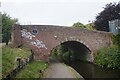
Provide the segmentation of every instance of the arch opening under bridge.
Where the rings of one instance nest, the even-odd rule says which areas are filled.
[[[85,61],[92,62],[93,57],[92,59],[92,53],[90,49],[84,44],[80,42],[76,41],[66,41],[64,42],[63,42],[59,45],[58,45],[51,50],[50,57],[51,61],[57,60],[62,61],[68,62],[75,61],[81,61],[79,60]]]

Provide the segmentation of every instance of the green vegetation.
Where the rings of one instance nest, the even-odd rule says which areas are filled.
[[[13,19],[8,15],[6,13],[2,14],[2,42],[6,42],[7,45],[11,37],[12,25],[16,23],[18,20],[17,19]]]
[[[72,27],[79,28],[85,28],[84,24],[83,24],[79,22],[75,23],[74,23]]]
[[[120,69],[120,51],[118,47],[117,46],[113,46],[111,47],[98,50],[96,55],[95,56],[95,63],[98,65],[109,68],[116,69]]]
[[[63,55],[62,53],[62,60],[65,62],[69,63],[70,54],[68,50],[66,53],[65,51]]]
[[[68,62],[69,58],[69,51],[67,47],[68,46],[66,46],[62,44],[60,45],[59,46],[59,51],[60,61],[63,62]]]
[[[72,25],[72,27],[77,28],[85,28],[89,30],[96,30],[93,28],[94,24],[95,23],[90,23],[85,25],[79,22],[75,23]]]
[[[110,68],[115,69],[120,69],[120,34],[119,34],[115,36],[113,36],[113,41],[114,45],[110,46],[112,47],[105,48],[98,50],[95,56],[95,60],[94,60],[96,64],[101,66]]]
[[[61,44],[61,45],[58,46],[51,51],[51,57],[54,59],[58,59],[62,62],[69,62],[70,54],[70,53],[67,47],[66,46]]]
[[[116,35],[113,35],[113,43],[119,47],[120,50],[120,33]]]
[[[110,21],[116,19],[120,19],[120,2],[116,3],[114,2],[112,3],[106,4],[103,10],[104,11],[102,11],[99,13],[98,14],[96,17],[96,19],[94,23],[95,24],[94,28],[101,31],[109,31],[109,26],[108,21]]]
[[[86,27],[86,29],[91,30],[95,30],[95,28],[93,28],[94,24],[95,23],[90,23],[85,25]]]
[[[17,66],[18,62],[16,60],[17,57],[21,57],[23,59],[29,58],[27,57],[31,55],[31,51],[29,49],[22,47],[24,48],[13,48],[12,44],[11,44],[7,46],[3,46],[2,49],[2,72],[5,76],[8,72],[9,74],[9,70],[10,72],[13,68]]]
[[[22,46],[21,48],[14,48],[12,44],[7,45],[9,46],[3,46],[2,49],[3,53],[2,51],[2,71],[3,75],[7,75],[11,70],[17,66],[18,62],[16,61],[16,57],[21,57],[23,60],[27,58],[31,55],[31,51],[29,49]],[[46,69],[48,65],[47,63],[38,61],[31,61],[28,65],[24,66],[26,67],[19,71],[18,74],[17,73],[16,78],[40,78],[43,76],[40,74],[40,70],[42,70],[42,71]]]
[[[58,55],[57,48],[55,48],[50,52],[52,53],[51,56],[54,60],[56,60]]]
[[[48,66],[48,64],[44,62],[37,61],[33,61],[31,62],[22,70],[16,75],[16,78],[32,78],[30,79],[35,78],[41,78],[42,77],[42,73],[41,75],[40,70],[44,71]]]

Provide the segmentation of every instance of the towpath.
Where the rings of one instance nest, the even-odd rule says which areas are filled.
[[[75,80],[79,80],[80,77],[80,79],[81,80],[81,79],[84,80],[82,76],[72,68],[71,67],[66,65],[62,63],[56,62],[52,63],[51,63],[47,70],[44,72],[44,78],[71,78]]]

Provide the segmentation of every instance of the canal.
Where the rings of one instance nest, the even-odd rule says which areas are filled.
[[[102,67],[100,67],[94,64],[88,62],[80,61],[74,61],[72,62],[68,63],[70,64],[66,64],[74,68],[79,74],[83,76],[83,78],[87,79],[90,78],[117,78],[115,80],[119,78],[119,80],[120,80],[120,70],[107,69]]]
[[[60,47],[56,48],[56,51],[58,51],[57,53],[59,53],[57,57],[56,55],[56,59],[58,59],[60,61],[64,61],[65,63],[73,68],[86,80],[89,78],[89,79],[93,78],[97,79],[95,78],[101,78],[99,79],[104,78],[104,79],[109,78],[111,80],[120,80],[120,70],[115,70],[106,68],[100,67],[92,63],[89,63],[92,61],[92,57],[91,50],[85,45],[79,42],[73,41],[67,41],[69,42],[65,42],[61,44],[63,46],[58,46]],[[55,51],[55,49],[54,52],[51,53],[56,53]]]

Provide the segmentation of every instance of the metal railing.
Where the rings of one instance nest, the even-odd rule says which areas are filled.
[[[3,76],[2,74],[2,80],[8,80],[8,79],[16,77],[16,74],[21,70],[30,62],[33,60],[33,51],[32,53],[27,59],[23,60],[20,58],[17,59],[18,63],[17,67],[16,67],[9,72],[8,74]]]

